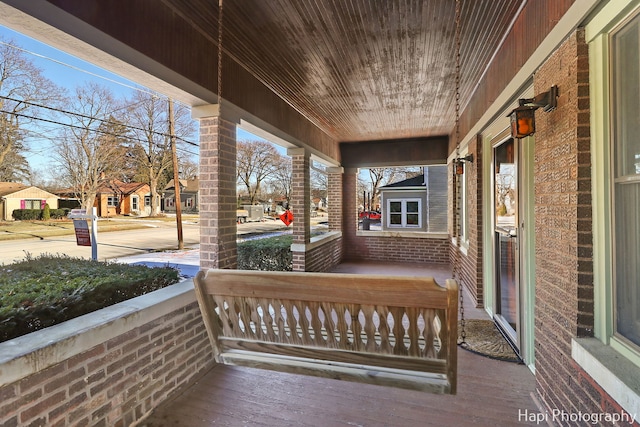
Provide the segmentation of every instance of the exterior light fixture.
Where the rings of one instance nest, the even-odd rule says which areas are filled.
[[[461,175],[464,174],[464,162],[468,162],[473,163],[473,158],[474,160],[473,154],[470,154],[466,156],[461,158],[457,158],[455,161],[456,173],[457,175]]]
[[[515,138],[523,138],[535,133],[535,111],[542,106],[544,112],[548,112],[553,110],[557,107],[558,88],[555,84],[546,92],[540,94],[532,98],[524,98],[518,100],[519,106],[512,110],[509,115],[511,124],[511,135]]]

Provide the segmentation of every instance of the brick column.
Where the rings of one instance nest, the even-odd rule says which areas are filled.
[[[358,228],[358,222],[357,217],[358,213],[357,196],[357,182],[358,168],[346,168],[342,176],[342,184],[343,192],[342,197],[343,245],[344,259],[354,259],[352,253],[364,249],[358,245],[359,242],[356,236]]]
[[[292,157],[292,173],[291,204],[291,209],[294,214],[293,229],[293,245],[307,245],[310,241],[310,154],[303,148],[295,148],[287,150],[287,154]],[[294,251],[293,256],[293,271],[305,271],[305,257],[306,253],[303,249],[302,251]]]
[[[236,236],[237,232],[236,215],[237,198],[236,193],[236,126],[234,122],[226,120],[220,116],[217,104],[192,108],[192,116],[200,121],[200,153],[199,176],[200,210],[200,265],[201,269],[216,268],[237,269],[237,251]]]
[[[328,221],[329,231],[342,231],[343,223],[342,215],[343,197],[343,191],[342,182],[344,170],[342,167],[329,167],[327,170],[327,177],[328,183],[327,187],[328,217]]]

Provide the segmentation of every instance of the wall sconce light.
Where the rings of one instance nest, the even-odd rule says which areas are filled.
[[[460,175],[464,174],[464,162],[468,162],[473,163],[473,158],[474,160],[473,154],[470,154],[466,156],[461,158],[455,159],[456,175]]]
[[[518,100],[519,106],[514,109],[509,115],[511,124],[511,135],[515,138],[523,138],[535,133],[535,111],[542,106],[544,112],[548,112],[553,110],[557,107],[558,88],[555,84],[546,92],[540,94],[532,98],[524,98]]]

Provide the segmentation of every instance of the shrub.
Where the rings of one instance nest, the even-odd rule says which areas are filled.
[[[50,208],[49,204],[45,204],[45,205],[42,211],[42,220],[44,221],[48,221],[50,218],[51,217],[50,212]]]
[[[238,269],[270,271],[291,271],[293,268],[293,258],[291,250],[292,238],[291,234],[290,235],[280,236],[242,242],[238,244]]]
[[[18,220],[38,220],[61,219],[66,218],[70,209],[66,208],[58,209],[49,209],[49,218],[45,217],[48,204],[47,204],[44,209],[18,209],[13,211],[12,214],[13,219]]]
[[[41,214],[42,210],[40,209],[17,209],[12,212],[13,219],[18,220],[38,220],[41,218]]]
[[[51,209],[50,213],[51,217],[51,219],[61,219],[66,218],[69,212],[69,208],[63,208],[61,209]]]
[[[64,256],[43,255],[35,258],[28,256],[24,261],[0,267],[0,342],[8,340],[79,316],[122,301],[177,283],[179,279],[179,272],[175,269],[167,267],[160,268],[94,261]]]

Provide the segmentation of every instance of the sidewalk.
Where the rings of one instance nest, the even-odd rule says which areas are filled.
[[[199,270],[200,254],[199,245],[196,249],[179,250],[149,253],[111,259],[111,261],[136,265],[145,265],[149,267],[172,267],[178,269],[183,280],[194,277]]]

